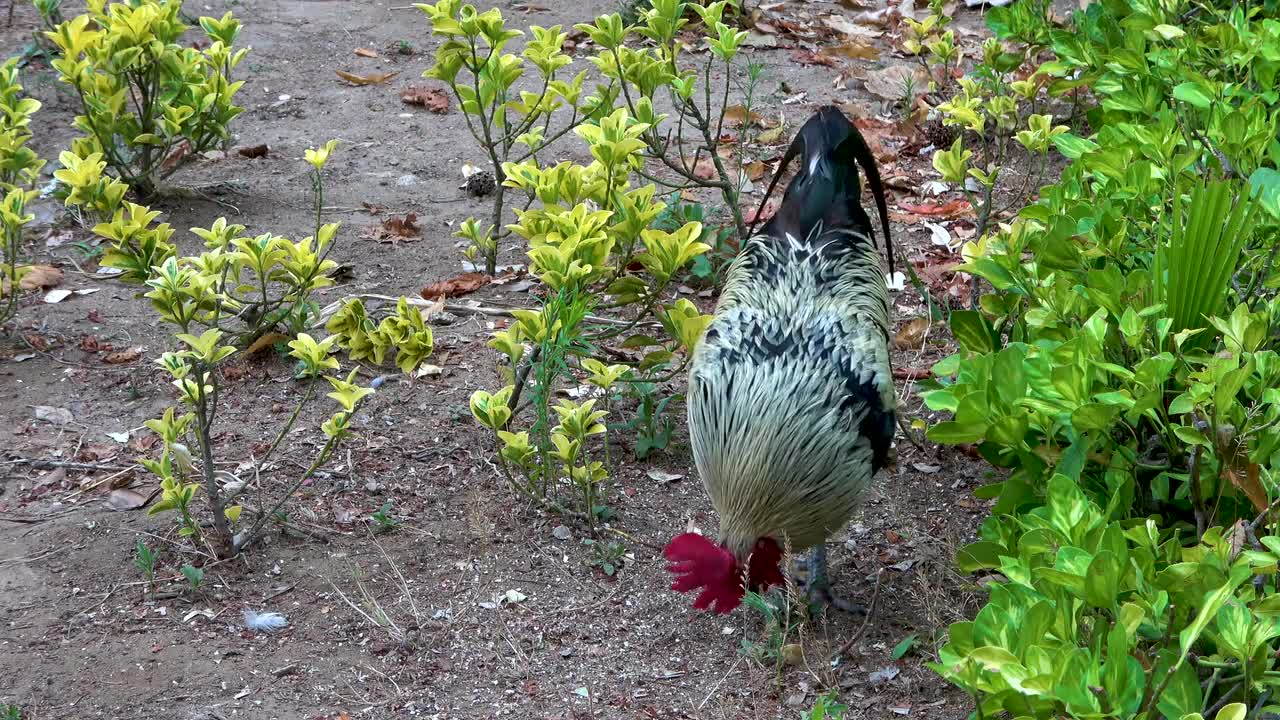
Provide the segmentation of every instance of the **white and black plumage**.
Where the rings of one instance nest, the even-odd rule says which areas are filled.
[[[745,585],[755,589],[782,581],[777,565],[780,546],[813,550],[811,591],[820,599],[835,602],[827,589],[824,542],[850,520],[875,473],[891,461],[896,405],[888,354],[889,304],[885,275],[868,215],[861,205],[857,163],[860,159],[876,198],[888,247],[888,228],[880,178],[862,137],[838,109],[826,106],[802,127],[779,171],[798,153],[803,163],[774,217],[745,243],[731,267],[713,318],[692,359],[687,396],[689,434],[695,463],[721,521],[717,545],[689,532],[673,540],[666,553],[679,591],[704,588],[694,606],[727,612],[737,605]]]

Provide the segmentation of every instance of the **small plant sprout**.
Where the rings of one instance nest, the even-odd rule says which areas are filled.
[[[812,709],[801,714],[801,720],[844,720],[848,707],[838,701],[838,694],[834,689],[819,697]]]
[[[188,590],[193,594],[198,593],[204,583],[204,570],[189,564],[184,564],[179,570],[188,583]]]
[[[436,34],[446,38],[437,51],[434,65],[423,75],[443,81],[453,90],[471,133],[487,157],[497,183],[491,216],[484,223],[472,218],[461,225],[458,235],[469,241],[467,257],[482,261],[488,273],[496,271],[497,249],[514,229],[504,225],[508,187],[528,191],[527,183],[510,182],[514,173],[527,175],[526,167],[542,168],[542,158],[553,143],[574,132],[595,147],[600,140],[625,141],[625,154],[636,156],[626,172],[675,190],[706,187],[720,192],[740,238],[747,230],[739,204],[740,186],[737,169],[728,168],[717,152],[722,146],[730,89],[743,86],[749,103],[764,66],[737,61],[738,50],[747,33],[734,30],[724,21],[726,11],[738,12],[738,3],[724,0],[704,4],[665,0],[630,7],[638,22],[625,22],[621,13],[606,15],[574,27],[587,35],[601,51],[591,60],[605,81],[592,95],[584,92],[585,71],[567,79],[560,75],[572,61],[562,50],[568,35],[560,26],[529,28],[531,36],[520,55],[504,52],[507,43],[525,33],[508,28],[498,9],[482,11],[459,0],[443,0],[435,4],[419,4]],[[710,51],[703,66],[695,70],[678,66],[682,43],[676,36],[689,22],[688,11],[695,11]],[[604,121],[624,111],[625,138],[617,134],[623,126],[605,129]],[[518,91],[519,82],[531,67],[537,75],[531,91]],[[709,87],[712,68],[724,74],[724,87]],[[657,106],[672,105],[675,118],[657,112]],[[600,164],[616,165],[607,155],[595,155]],[[744,132],[751,133],[751,113],[743,120]],[[709,85],[697,88],[700,77]]]
[[[374,534],[386,534],[394,531],[399,527],[400,522],[392,513],[392,502],[386,500],[378,510],[369,515],[374,524],[373,529]]]
[[[599,568],[602,573],[609,577],[614,577],[617,571],[621,569],[626,553],[626,546],[619,541],[611,540],[606,542],[588,538],[584,538],[581,543],[592,550],[591,567]]]
[[[136,541],[135,551],[134,564],[142,574],[153,593],[156,587],[156,577],[155,575],[158,558],[156,554],[141,538]]]

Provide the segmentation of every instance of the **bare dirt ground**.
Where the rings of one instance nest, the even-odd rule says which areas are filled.
[[[838,588],[866,603],[882,570],[877,609],[859,643],[833,667],[828,656],[862,621],[837,615],[796,632],[805,660],[776,672],[739,652],[743,639],[760,641],[761,620],[743,609],[722,618],[694,612],[689,597],[670,592],[659,549],[690,520],[708,529],[716,523],[682,437],[644,462],[624,461],[616,474],[616,526],[634,538],[625,567],[612,579],[593,569],[577,535],[552,534],[559,522],[516,500],[487,461],[491,447],[466,410],[471,391],[498,385],[486,318],[462,315],[435,330],[441,376],[389,382],[359,416],[357,437],[288,506],[329,540],[277,536],[242,559],[206,567],[206,589],[190,598],[169,580],[150,596],[133,565],[133,546],[140,537],[161,553],[161,578],[178,576],[171,518],[105,507],[106,488],[130,483],[148,495],[151,479],[130,468],[150,434],[141,425],[174,402],[172,389],[151,364],[167,345],[152,311],[123,284],[98,277],[87,230],[37,232],[37,260],[64,268],[66,289],[99,289],[52,305],[27,297],[15,330],[0,346],[0,703],[16,704],[31,718],[795,718],[826,688],[837,687],[853,718],[963,718],[970,702],[924,667],[948,625],[976,608],[973,584],[950,570],[955,547],[971,538],[986,508],[970,496],[987,467],[949,449],[920,450],[900,440],[898,467],[880,478],[862,513],[836,541],[832,555]],[[418,84],[435,45],[422,14],[405,2],[320,0],[187,3],[188,13],[220,15],[229,7],[244,21],[243,115],[235,124],[236,146],[270,145],[268,157],[203,160],[174,178],[180,184],[229,183],[217,201],[177,200],[159,204],[185,252],[199,245],[186,230],[224,215],[255,233],[307,235],[312,225],[302,152],[336,136],[343,142],[327,173],[329,217],[344,222],[336,260],[354,267],[354,278],[321,294],[323,304],[354,293],[407,294],[462,271],[452,227],[466,217],[488,213],[488,201],[464,195],[459,167],[481,159],[455,108],[442,116],[400,103],[399,89]],[[866,91],[864,79],[907,61],[893,52],[897,30],[871,41],[882,58],[803,65],[804,42],[779,32],[776,47],[750,50],[766,66],[762,114],[796,127],[818,105],[832,101],[870,117],[898,118],[897,104]],[[246,361],[229,388],[216,439],[233,465],[269,438],[301,393],[286,361],[274,355]],[[919,138],[888,132],[877,139],[891,183],[899,258],[937,253],[930,232],[899,204],[927,202],[917,190],[932,173]],[[45,104],[34,127],[37,149],[52,162],[72,136],[73,101],[39,60],[24,70],[27,90]],[[516,25],[572,24],[617,9],[609,0],[500,6]],[[392,244],[361,237],[361,231],[393,213],[417,212],[422,237]],[[895,352],[895,366],[916,370],[947,354],[947,342],[939,327],[922,346]],[[306,463],[317,448],[322,404],[288,438],[290,458]],[[837,3],[805,2],[777,11],[799,25],[854,12]],[[244,608],[283,612],[290,626],[277,634],[250,634],[240,620]],[[19,3],[13,25],[1,34],[7,55],[19,52],[37,23],[29,5]],[[401,530],[372,539],[366,518],[390,499]],[[386,85],[355,87],[337,80],[334,70],[400,72]],[[470,296],[488,305],[530,305],[532,298],[501,285]],[[361,588],[409,638],[401,644],[356,611],[372,612]],[[924,312],[913,292],[897,299],[896,320],[903,325]],[[73,420],[57,424],[35,418],[36,405],[67,409]],[[978,38],[981,19],[961,7],[962,39]],[[892,647],[913,633],[919,642],[901,661],[891,658]],[[899,391],[913,417],[922,412],[908,380]],[[142,348],[132,363],[108,364],[109,352]],[[652,480],[652,468],[684,476],[673,483]],[[519,603],[492,603],[510,589],[528,597]],[[524,262],[520,248],[508,247],[500,262]],[[375,48],[382,59],[356,57],[356,47]],[[412,44],[412,55],[395,52],[399,40]],[[387,208],[374,218],[361,203]]]

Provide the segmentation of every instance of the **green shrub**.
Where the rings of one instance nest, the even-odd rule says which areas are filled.
[[[497,434],[499,464],[514,489],[550,508],[595,522],[610,515],[605,499],[611,466],[609,428],[637,431],[636,453],[640,458],[669,444],[672,427],[663,412],[676,396],[658,397],[658,386],[680,374],[710,318],[687,299],[670,299],[670,290],[695,262],[707,279],[716,272],[705,254],[725,239],[680,207],[673,212],[657,197],[658,187],[718,189],[740,238],[747,231],[738,204],[739,179],[718,156],[730,87],[745,82],[745,100],[749,105],[760,68],[736,57],[745,33],[730,29],[723,17],[734,5],[723,1],[704,4],[659,0],[638,11],[639,23],[630,27],[615,13],[578,26],[600,50],[591,60],[602,81],[589,96],[582,92],[585,74],[564,82],[553,74],[568,62],[561,50],[564,37],[559,28],[536,29],[521,58],[500,52],[513,36],[495,9],[483,13],[454,1],[420,6],[430,16],[435,33],[446,37],[428,74],[451,85],[472,131],[488,153],[502,188],[525,196],[505,231],[527,241],[530,271],[546,288],[540,310],[515,310],[512,325],[495,333],[491,345],[504,357],[505,388],[474,393],[470,407],[477,421]],[[680,66],[678,32],[691,22],[687,12],[702,23],[710,52],[699,71]],[[492,271],[504,199],[497,199],[491,227],[468,219],[457,233],[483,252]],[[584,142],[593,160],[588,164],[543,164],[541,154],[551,141],[571,132]],[[540,92],[509,96],[526,62],[538,68]],[[697,87],[714,66],[725,70],[725,87]],[[617,408],[634,400],[636,417],[606,424]],[[569,118],[561,130],[549,131],[551,116],[562,107]],[[555,399],[567,386],[589,390],[572,390],[570,399]],[[664,103],[673,107],[673,117],[655,110]],[[673,135],[692,130],[693,143]]]
[[[737,5],[723,0],[704,5],[673,0],[659,0],[635,11],[640,22],[630,26],[618,13],[598,17],[594,23],[574,26],[589,36],[601,50],[591,60],[603,81],[592,94],[584,93],[585,71],[565,80],[559,74],[572,60],[561,50],[568,35],[560,26],[529,28],[532,35],[520,55],[502,52],[507,43],[524,33],[508,28],[499,10],[481,11],[458,0],[444,0],[433,5],[417,4],[431,22],[433,33],[445,38],[437,50],[434,64],[423,76],[443,81],[452,89],[470,132],[485,153],[498,184],[488,225],[470,219],[457,234],[470,242],[465,254],[471,259],[483,258],[486,272],[495,272],[498,247],[511,231],[504,227],[508,163],[538,162],[550,145],[588,123],[597,124],[623,106],[636,130],[629,140],[636,145],[636,165],[628,170],[675,191],[693,186],[719,190],[740,237],[747,229],[737,202],[742,181],[737,171],[730,171],[719,156],[730,87],[745,86],[745,124],[750,128],[750,104],[760,67],[735,63],[738,47],[746,33],[733,30],[721,20],[726,10]],[[688,24],[691,9],[705,26],[710,50],[701,74],[679,67],[677,32]],[[695,91],[699,76],[709,79],[712,66],[723,66],[724,88],[704,88],[701,99]],[[531,64],[537,73],[532,92],[515,89]],[[655,112],[663,100],[674,106],[675,118]],[[663,173],[640,167],[641,158],[651,160]],[[713,172],[698,167],[700,161],[712,163]],[[692,142],[682,136],[685,128],[693,132]]]
[[[35,218],[25,208],[37,195],[33,188],[45,163],[27,145],[32,136],[29,127],[32,116],[42,107],[38,100],[23,96],[18,73],[19,58],[11,58],[0,67],[0,327],[6,325],[16,314],[21,280],[27,269],[19,264],[23,249],[24,227]]]
[[[243,82],[231,80],[232,71],[248,51],[232,49],[241,26],[229,11],[220,19],[201,17],[200,24],[211,44],[201,51],[178,43],[188,28],[179,20],[182,0],[138,0],[108,3],[104,0],[90,0],[87,12],[60,24],[45,33],[62,54],[51,63],[62,81],[74,89],[83,113],[75,118],[74,127],[84,134],[73,143],[70,153],[89,163],[103,162],[113,175],[145,199],[157,189],[157,183],[171,175],[189,159],[229,140],[228,125],[244,110],[232,101]]]
[[[981,298],[981,311],[953,312],[950,324],[961,351],[934,366],[937,379],[923,396],[929,407],[953,416],[928,432],[939,443],[970,444],[1008,476],[976,493],[996,502],[976,541],[958,554],[961,570],[989,574],[988,603],[972,621],[953,624],[935,669],[975,697],[979,717],[1196,718],[1220,708],[1219,717],[1243,718],[1276,711],[1280,640],[1280,534],[1274,514],[1280,458],[1280,356],[1277,351],[1280,305],[1271,268],[1280,216],[1266,199],[1280,154],[1276,136],[1280,107],[1273,79],[1280,64],[1280,23],[1259,12],[1203,7],[1185,15],[1175,7],[1109,0],[1075,14],[1075,28],[1050,31],[1055,57],[1040,66],[1055,97],[1089,87],[1098,105],[1086,113],[1093,134],[1055,133],[1049,140],[1072,163],[1016,219],[973,243],[960,270],[987,280],[996,291]],[[1014,31],[1008,13],[992,11],[991,26],[1008,39]]]
[[[511,326],[496,333],[490,344],[506,358],[509,384],[497,393],[477,392],[472,399],[472,411],[479,422],[497,432],[502,445],[498,458],[515,488],[529,496],[544,501],[562,478],[574,489],[583,513],[597,518],[603,510],[600,493],[609,471],[605,420],[619,384],[642,383],[673,376],[686,362],[676,363],[677,353],[688,354],[710,319],[685,298],[664,305],[663,296],[682,270],[707,250],[700,223],[690,222],[672,232],[648,228],[665,206],[655,199],[654,185],[631,186],[642,145],[637,138],[646,128],[621,109],[577,129],[596,160],[585,166],[567,162],[544,168],[532,163],[506,165],[506,184],[540,200],[542,206],[521,211],[511,231],[528,240],[530,269],[547,288],[548,296],[541,310],[518,310]],[[596,409],[597,400],[552,402],[559,383],[579,384],[578,376],[603,395],[604,409]],[[643,354],[631,363],[601,356],[595,348],[608,341]],[[513,432],[509,427],[520,409],[519,398],[527,385],[533,417],[527,429]],[[627,313],[631,318],[612,320],[590,314],[603,306]],[[661,338],[648,333],[661,329]]]
[[[67,203],[112,217],[93,230],[108,243],[102,264],[123,269],[120,279],[146,287],[144,296],[172,332],[175,346],[156,361],[176,386],[182,409],[173,408],[145,424],[163,440],[160,456],[140,462],[161,481],[162,494],[149,513],[173,512],[183,537],[208,545],[217,558],[233,557],[259,539],[268,523],[279,522],[282,504],[329,459],[351,430],[350,419],[373,388],[357,385],[355,369],[344,380],[329,374],[339,369],[339,360],[331,356],[339,346],[348,349],[353,361],[371,360],[378,366],[393,352],[400,368],[409,374],[432,353],[433,337],[419,310],[402,298],[395,310],[370,332],[364,308],[355,301],[328,321],[334,334],[318,340],[309,333],[323,321],[311,295],[334,282],[329,276],[337,264],[328,259],[340,225],[322,221],[323,170],[336,146],[334,141],[306,152],[316,209],[314,234],[297,241],[267,233],[254,237],[243,236],[244,227],[219,218],[210,227],[191,229],[205,243],[204,253],[178,257],[168,224],[154,224],[160,213],[123,199],[123,183],[103,173],[105,161],[63,153],[64,169],[57,174],[69,191]],[[235,358],[274,344],[295,361],[295,375],[306,383],[301,399],[267,448],[250,462],[252,475],[243,477],[218,469],[212,431],[219,411],[223,368]],[[306,470],[291,480],[272,506],[262,505],[252,509],[253,518],[242,521],[244,493],[263,489],[259,482],[280,472],[268,463],[315,394],[322,377],[334,389],[328,396],[340,407],[320,427],[327,439]],[[196,498],[203,491],[208,512],[202,513]]]

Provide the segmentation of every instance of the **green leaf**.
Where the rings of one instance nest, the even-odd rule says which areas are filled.
[[[1188,81],[1175,86],[1172,93],[1174,98],[1202,109],[1207,109],[1211,107],[1214,101],[1214,94],[1210,89],[1199,83]]]
[[[1238,565],[1233,567],[1226,583],[1214,590],[1207,593],[1200,605],[1200,609],[1194,621],[1179,633],[1180,663],[1184,661],[1191,648],[1200,637],[1208,625],[1217,615],[1222,606],[1233,594],[1235,590],[1249,575],[1248,565]]]
[[[1177,668],[1157,703],[1157,709],[1167,718],[1180,718],[1190,713],[1198,713],[1203,706],[1202,688],[1197,674],[1192,666],[1184,663]]]
[[[1104,550],[1097,553],[1090,564],[1086,575],[1089,579],[1084,588],[1084,599],[1096,607],[1104,609],[1114,608],[1118,599],[1119,583],[1122,570],[1119,560],[1110,551]]]
[[[1239,183],[1231,181],[1203,181],[1193,188],[1184,214],[1180,191],[1174,193],[1174,210],[1171,220],[1173,232],[1169,242],[1158,246],[1154,271],[1158,301],[1166,302],[1174,333],[1200,330],[1209,326],[1208,318],[1223,315],[1232,277],[1239,267],[1245,246],[1253,234],[1255,204],[1243,198]],[[1211,334],[1202,332],[1183,339],[1182,349],[1202,347],[1212,339]],[[1167,271],[1167,283],[1160,280]]]
[[[984,315],[977,311],[964,310],[951,312],[950,326],[954,336],[962,348],[970,352],[986,354],[992,352],[998,347],[999,337]]]
[[[1270,168],[1258,168],[1249,178],[1249,183],[1252,195],[1266,211],[1276,218],[1280,218],[1280,171]]]
[[[989,541],[978,541],[964,546],[957,553],[956,563],[961,572],[970,573],[980,570],[1000,568],[1001,563],[1000,556],[1009,554],[1008,550],[1002,545]]]
[[[929,439],[940,444],[958,445],[978,442],[984,438],[988,425],[981,423],[962,423],[954,421],[946,421],[931,427],[926,434]]]
[[[894,646],[891,656],[894,661],[902,659],[914,646],[918,636],[914,633],[909,635]]]
[[[1089,139],[1080,137],[1070,133],[1063,133],[1052,137],[1052,141],[1060,153],[1068,159],[1075,160],[1100,148],[1099,144]]]
[[[1091,430],[1104,431],[1109,430],[1114,419],[1120,411],[1118,406],[1101,403],[1088,403],[1077,408],[1071,415],[1072,424],[1079,430]]]
[[[1243,703],[1238,702],[1229,704],[1221,708],[1213,720],[1245,720],[1248,710],[1248,706]]]

